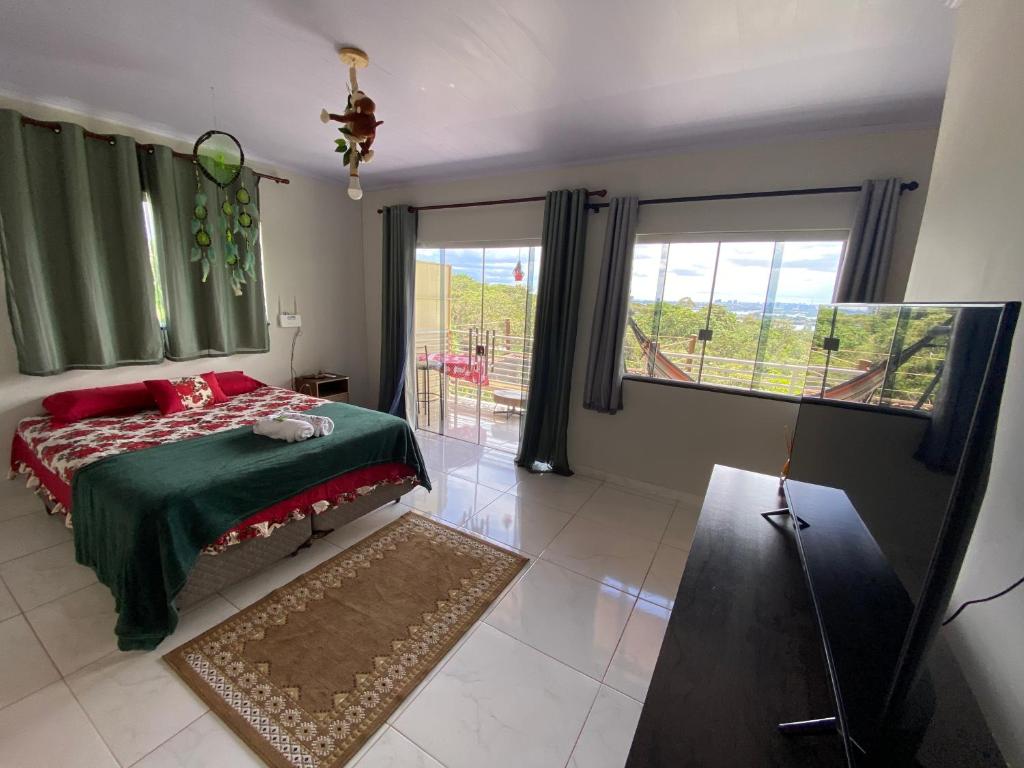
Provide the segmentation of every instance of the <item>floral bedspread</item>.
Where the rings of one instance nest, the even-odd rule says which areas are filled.
[[[281,388],[266,386],[249,393],[233,397],[226,403],[205,409],[189,410],[166,416],[154,410],[127,416],[94,418],[72,423],[61,423],[49,416],[25,418],[19,424],[17,432],[47,468],[70,486],[73,473],[100,458],[249,425],[261,418],[272,416],[283,410],[307,410],[322,404],[322,400]]]

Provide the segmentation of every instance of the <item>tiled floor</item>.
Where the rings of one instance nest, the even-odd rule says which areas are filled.
[[[185,613],[175,634],[153,653],[121,653],[115,649],[113,604],[108,591],[74,561],[70,534],[57,519],[47,517],[28,491],[13,481],[0,490],[0,762],[6,768],[138,766],[142,768],[257,766],[261,763],[160,660],[161,653],[187,640],[413,508],[531,556],[530,565],[349,764],[359,768],[410,767],[615,768],[624,764],[697,520],[693,505],[656,499],[588,479],[530,475],[514,468],[510,455],[449,439],[420,435],[435,489],[408,493],[403,504],[384,507]]]

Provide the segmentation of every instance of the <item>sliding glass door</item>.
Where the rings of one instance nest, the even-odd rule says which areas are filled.
[[[535,301],[540,249],[534,246],[452,247],[417,249],[415,329],[417,424],[418,428],[498,449],[515,451],[518,446],[521,417],[525,406],[532,346],[532,307]]]

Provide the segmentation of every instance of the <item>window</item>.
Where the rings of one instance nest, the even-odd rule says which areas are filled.
[[[656,238],[644,238],[635,245],[630,291],[629,315],[623,342],[626,371],[631,375],[786,395],[799,395],[804,387],[818,306],[831,302],[846,236],[844,232]]]
[[[156,310],[160,327],[163,329],[167,329],[167,317],[166,306],[160,271],[155,233],[154,217],[152,203],[148,193],[143,193],[142,209],[152,274]]]

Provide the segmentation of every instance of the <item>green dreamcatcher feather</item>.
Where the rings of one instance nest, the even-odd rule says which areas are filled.
[[[200,262],[202,271],[202,282],[207,282],[211,266],[210,253],[212,245],[212,239],[207,227],[209,215],[207,204],[207,195],[203,192],[198,167],[195,172],[196,182],[196,192],[194,200],[193,218],[191,224],[191,229],[194,241],[191,250],[190,262]]]
[[[192,230],[195,241],[192,248],[191,262],[200,262],[203,282],[207,282],[213,261],[211,257],[212,239],[209,227],[209,211],[206,194],[202,190],[200,172],[216,184],[218,191],[219,230],[223,233],[224,247],[224,265],[227,270],[232,291],[237,296],[243,295],[243,286],[255,277],[255,248],[260,234],[257,210],[251,194],[244,184],[240,184],[232,195],[226,190],[239,177],[244,161],[241,146],[233,136],[219,131],[209,131],[196,142],[193,153],[196,169],[196,192],[192,224]],[[199,152],[204,143],[222,137],[230,141],[237,150],[237,162],[230,153],[231,144],[227,144],[228,150],[224,150],[225,140],[221,139],[221,146],[211,151]]]

